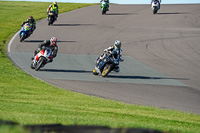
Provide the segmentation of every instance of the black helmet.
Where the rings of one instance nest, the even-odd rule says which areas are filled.
[[[31,22],[33,21],[33,17],[31,16],[29,16],[28,21]]]

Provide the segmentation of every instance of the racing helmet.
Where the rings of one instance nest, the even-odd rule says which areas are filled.
[[[121,41],[117,40],[116,40],[114,44],[115,49],[120,49],[121,47]]]
[[[57,6],[57,2],[54,1],[53,4],[55,6]]]
[[[33,21],[33,17],[31,16],[29,16],[28,21],[31,22]]]
[[[55,37],[51,37],[50,42],[50,46],[55,46],[57,42],[57,38]]]

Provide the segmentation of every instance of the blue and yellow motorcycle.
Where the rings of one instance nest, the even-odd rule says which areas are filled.
[[[20,42],[21,42],[25,39],[29,37],[30,35],[31,30],[31,26],[27,23],[25,23],[23,27],[21,29],[20,34],[19,32]]]
[[[120,60],[118,52],[114,50],[114,51],[111,52],[113,53],[107,54],[106,55],[102,61],[98,64],[98,67],[95,63],[95,68],[93,70],[93,74],[96,75],[101,74],[102,77],[105,77],[112,71],[118,72],[118,67]],[[99,56],[96,60],[96,63],[97,63],[97,59],[98,61],[100,57]]]

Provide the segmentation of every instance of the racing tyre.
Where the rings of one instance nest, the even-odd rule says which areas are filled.
[[[33,66],[33,62],[30,67],[32,68],[30,69],[35,69],[34,64]]]
[[[24,40],[25,36],[24,32],[21,36],[20,41],[21,42]]]
[[[110,73],[111,69],[111,65],[110,64],[106,64],[106,65],[103,70],[102,73],[102,77],[105,77]]]
[[[102,15],[106,14],[106,10],[105,7],[102,11]]]
[[[52,24],[51,23],[51,18],[48,18],[48,25]]]
[[[154,6],[153,14],[156,14],[157,12],[156,6],[155,8]]]
[[[41,68],[45,61],[46,60],[42,57],[41,56],[38,60],[38,61],[35,67],[35,71],[37,71]]]

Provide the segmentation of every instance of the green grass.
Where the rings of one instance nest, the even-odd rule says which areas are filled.
[[[0,1],[1,8],[0,9],[1,14],[0,17],[0,119],[14,121],[20,123],[21,125],[26,124],[39,124],[60,123],[66,125],[71,125],[75,124],[82,125],[98,125],[121,128],[122,127],[138,127],[156,129],[164,131],[187,133],[200,133],[200,115],[186,113],[178,111],[165,110],[149,107],[135,105],[131,105],[86,95],[69,91],[52,86],[30,76],[13,65],[6,55],[6,51],[7,45],[12,36],[20,29],[20,24],[30,15],[31,15],[38,20],[46,17],[46,10],[50,3],[26,2],[8,2]],[[60,13],[90,5],[88,4],[59,3]],[[21,129],[16,129],[22,132]]]
[[[27,129],[27,132],[23,127],[19,125],[13,126],[6,125],[2,125],[1,127],[0,125],[0,133],[29,133]]]

